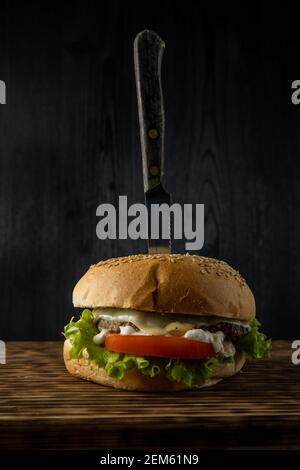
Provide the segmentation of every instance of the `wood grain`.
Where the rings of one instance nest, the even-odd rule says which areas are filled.
[[[148,394],[137,392],[122,392],[73,378],[66,372],[62,359],[62,342],[14,342],[7,345],[7,364],[0,367],[0,449],[68,449],[133,448],[140,449],[175,448],[278,449],[300,449],[300,368],[291,363],[291,351],[289,342],[276,341],[271,359],[247,363],[243,372],[210,388],[197,391],[172,394]]]

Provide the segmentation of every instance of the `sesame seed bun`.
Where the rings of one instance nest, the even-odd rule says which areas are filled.
[[[106,307],[141,310],[147,312],[165,312],[211,316],[217,315],[221,317],[236,319],[242,321],[251,321],[255,316],[255,302],[252,292],[240,274],[223,261],[210,258],[192,255],[162,255],[137,255],[106,260],[92,266],[76,285],[73,292],[73,302],[75,307],[89,308]]]
[[[123,390],[153,392],[173,392],[187,390],[192,390],[187,385],[170,380],[164,376],[157,376],[153,378],[144,375],[138,370],[131,370],[127,371],[122,379],[118,380],[107,375],[104,369],[88,363],[88,359],[84,358],[78,359],[72,359],[69,354],[72,345],[68,339],[64,343],[64,361],[67,369],[70,374],[76,377],[102,385],[108,386]],[[229,362],[215,366],[213,376],[201,386],[195,386],[191,388],[198,389],[204,387],[210,386],[215,384],[224,378],[232,376],[239,372],[245,363],[246,357],[245,353],[237,353],[234,357],[233,362]]]

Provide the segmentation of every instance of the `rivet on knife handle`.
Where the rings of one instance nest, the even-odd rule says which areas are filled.
[[[145,191],[151,190],[160,184],[163,173],[164,149],[164,116],[163,99],[161,81],[161,67],[162,57],[165,45],[161,38],[155,32],[148,30],[144,30],[137,35],[134,42],[134,58],[137,92],[141,143],[143,162],[143,174]]]

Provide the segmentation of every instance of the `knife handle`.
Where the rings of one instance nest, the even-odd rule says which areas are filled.
[[[145,192],[155,188],[161,183],[161,179],[163,175],[164,149],[164,115],[163,98],[161,82],[161,65],[163,53],[165,45],[161,38],[154,32],[149,30],[144,30],[137,35],[134,42],[134,59],[138,107],[141,145],[143,164],[143,170],[144,188]]]

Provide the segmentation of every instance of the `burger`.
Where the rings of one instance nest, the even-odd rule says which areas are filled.
[[[255,318],[255,302],[252,292],[240,274],[223,261],[205,257],[186,255],[137,255],[106,260],[90,267],[74,288],[73,295],[73,305],[84,309],[78,321],[71,320],[65,328],[64,359],[66,367],[70,374],[80,378],[120,389],[152,392],[156,391],[171,392],[210,386],[239,372],[248,358],[260,359],[267,355],[271,348],[271,340],[259,331],[260,324]]]

